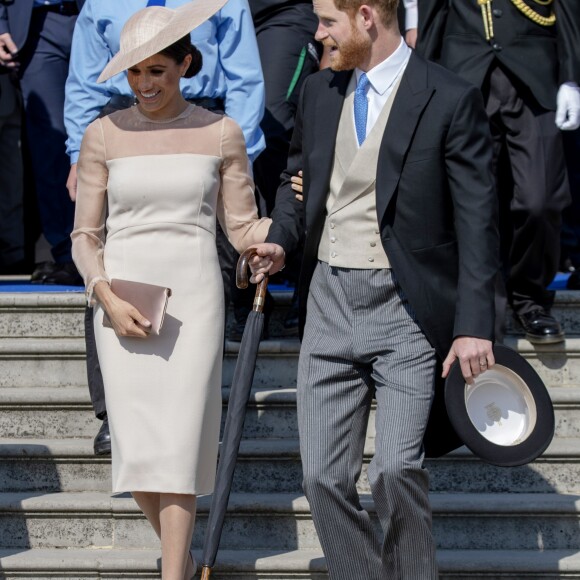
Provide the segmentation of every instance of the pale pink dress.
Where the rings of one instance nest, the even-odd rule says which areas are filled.
[[[98,353],[103,375],[112,441],[113,492],[141,491],[208,495],[214,487],[221,409],[221,374],[224,322],[223,289],[215,242],[216,217],[239,253],[253,243],[264,241],[270,221],[258,218],[242,132],[232,120],[191,105],[175,119],[153,122],[133,107],[93,122],[85,132],[78,165],[78,191],[72,254],[85,282],[90,301],[95,282],[119,278],[171,287],[172,293],[161,335],[142,339],[117,337],[112,329],[102,326],[103,309],[97,304],[93,310]]]

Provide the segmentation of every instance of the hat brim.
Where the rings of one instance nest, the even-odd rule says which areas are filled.
[[[133,50],[124,53],[120,51],[111,59],[97,79],[97,83],[102,83],[116,75],[163,50],[187,35],[210,18],[224,6],[227,0],[193,0],[174,10],[174,14],[171,20],[162,32]]]
[[[459,363],[454,364],[445,382],[445,402],[450,421],[461,440],[473,453],[488,463],[499,466],[517,466],[529,463],[541,455],[548,447],[553,437],[555,426],[554,410],[549,394],[541,378],[526,360],[517,352],[502,345],[494,345],[495,366],[476,378],[472,386],[466,385]]]

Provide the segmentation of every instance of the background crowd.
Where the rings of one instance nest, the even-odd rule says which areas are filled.
[[[410,46],[476,84],[483,91],[493,136],[502,232],[503,285],[498,283],[498,313],[509,302],[529,338],[538,342],[563,340],[563,333],[549,312],[554,295],[546,290],[558,270],[570,273],[568,288],[580,289],[580,133],[577,129],[579,93],[578,25],[570,1],[504,0],[459,3],[448,0],[405,0],[400,7],[401,30]],[[146,0],[0,0],[0,274],[31,274],[33,282],[41,284],[80,284],[81,280],[71,258],[70,235],[73,223],[77,157],[85,126],[101,114],[132,105],[134,99],[124,76],[97,86],[97,74],[118,49],[120,29],[131,14],[148,4]],[[186,99],[232,117],[243,129],[264,216],[272,211],[280,173],[285,165],[302,80],[319,69],[323,47],[313,39],[318,24],[310,1],[290,0],[230,0],[221,11],[192,34],[192,40],[202,53],[205,65],[200,75],[181,84]],[[239,338],[249,307],[248,295],[238,293],[228,277],[236,256],[222,236],[218,236],[226,297],[234,301],[237,323],[231,338]],[[290,336],[297,331],[297,308],[291,309],[284,327]],[[35,251],[41,233],[50,247],[51,257],[48,261]],[[187,0],[167,0],[167,7],[177,7]],[[288,268],[290,278],[300,269],[297,265]],[[164,0],[150,0],[148,5],[165,4]],[[495,335],[502,337],[502,325],[498,323]]]

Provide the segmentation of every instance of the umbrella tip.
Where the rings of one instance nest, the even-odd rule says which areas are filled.
[[[209,580],[211,573],[211,568],[208,566],[204,565],[202,568],[201,580]]]

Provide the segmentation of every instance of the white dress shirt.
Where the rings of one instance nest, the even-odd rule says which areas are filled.
[[[367,72],[366,73],[369,82],[367,86],[367,96],[368,108],[366,130],[366,136],[371,131],[374,125],[391,93],[396,82],[403,73],[411,55],[411,50],[402,38],[400,44],[393,54]],[[357,68],[355,70],[357,84],[360,77],[363,71]]]

